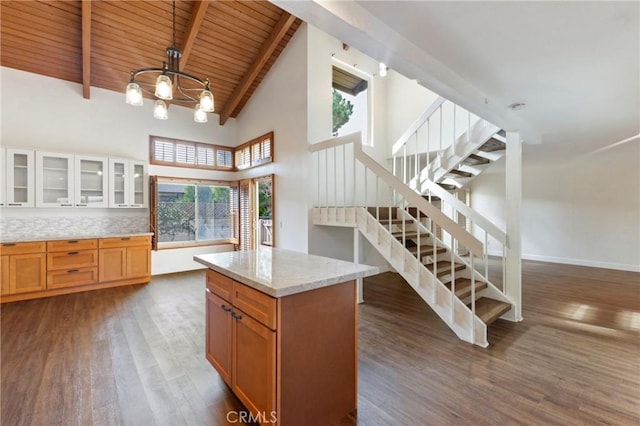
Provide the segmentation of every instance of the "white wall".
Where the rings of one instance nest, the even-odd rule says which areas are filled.
[[[236,120],[231,118],[223,127],[218,125],[219,119],[216,114],[210,114],[208,124],[194,123],[191,109],[175,106],[170,107],[168,121],[155,120],[152,115],[152,103],[146,99],[144,107],[133,107],[124,103],[124,90],[120,93],[92,87],[90,100],[82,98],[82,85],[2,67],[0,71],[1,102],[0,123],[1,131],[0,145],[5,146],[32,148],[51,151],[72,152],[137,159],[149,161],[149,134],[228,146],[236,145]],[[202,266],[192,261],[193,254],[202,252],[202,247],[152,252],[153,274],[193,269]],[[235,174],[230,173],[152,166],[149,173],[158,175],[231,180],[235,179]],[[98,218],[116,214],[106,209],[97,209],[93,211],[69,211],[69,215],[84,217],[94,215]],[[5,209],[2,214],[38,217],[40,212],[33,209],[16,209],[12,211]]]
[[[523,162],[522,217],[522,244],[523,258],[554,262],[625,270],[640,271],[640,145],[635,141],[597,153],[570,158],[551,158],[529,161],[525,152]],[[501,161],[476,179],[472,188],[472,205],[500,226],[504,226],[504,169]],[[525,146],[525,151],[554,150],[548,146]]]
[[[309,200],[307,134],[307,86],[306,63],[307,57],[306,42],[307,26],[303,24],[296,33],[237,118],[237,144],[250,140],[270,131],[274,131],[274,163],[239,173],[241,177],[253,177],[274,173],[274,235],[276,247],[303,252],[308,251],[308,216]]]

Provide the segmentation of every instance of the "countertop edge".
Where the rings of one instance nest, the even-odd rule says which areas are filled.
[[[345,274],[318,281],[313,281],[282,289],[275,289],[258,281],[252,279],[229,270],[225,268],[202,259],[198,255],[194,255],[193,260],[213,270],[270,296],[275,298],[279,298],[330,286],[359,278],[362,278],[378,274],[380,271],[380,267],[360,264],[359,266],[367,269],[360,271]]]
[[[51,241],[74,240],[91,239],[114,238],[121,238],[143,236],[153,236],[154,232],[137,232],[133,233],[123,233],[109,234],[87,235],[81,236],[77,235],[59,236],[43,236],[23,238],[7,238],[7,239],[0,237],[0,244],[9,243],[23,243],[30,242]]]

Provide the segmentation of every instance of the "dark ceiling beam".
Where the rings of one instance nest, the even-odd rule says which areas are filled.
[[[183,71],[188,60],[201,25],[204,19],[209,2],[209,0],[205,0],[201,1],[197,1],[194,3],[191,20],[188,25],[184,42],[181,49],[182,55],[180,62],[180,71]]]
[[[224,125],[227,120],[241,101],[244,96],[255,80],[282,39],[295,21],[296,17],[284,11],[270,35],[265,42],[253,63],[234,90],[232,95],[220,114],[220,125]]]
[[[91,0],[82,0],[82,71],[83,97],[86,99],[90,99],[91,74]]]

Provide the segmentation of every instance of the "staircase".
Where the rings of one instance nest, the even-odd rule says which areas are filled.
[[[421,170],[412,177],[413,186],[407,183],[362,151],[359,133],[311,145],[310,151],[314,152],[318,179],[316,206],[313,210],[313,223],[317,225],[349,227],[357,229],[451,329],[462,340],[484,347],[488,346],[487,327],[499,317],[508,317],[513,311],[514,303],[507,295],[508,287],[506,281],[497,284],[489,281],[489,261],[486,249],[489,236],[506,247],[506,235],[502,230],[455,198],[445,189],[430,179],[420,177],[424,173],[433,176],[436,171],[448,169],[449,165],[441,160],[437,167],[428,164],[413,170]],[[469,220],[484,236],[484,242],[459,224],[422,196],[423,189],[431,202],[436,197]],[[476,152],[500,130],[478,125],[476,130],[487,136],[485,142],[461,143],[462,148],[452,148],[449,157],[463,155],[475,162]],[[456,168],[452,167],[447,170],[442,177]]]

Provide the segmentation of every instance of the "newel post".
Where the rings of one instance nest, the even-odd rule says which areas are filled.
[[[521,216],[522,194],[522,143],[519,132],[506,132],[506,151],[505,174],[506,180],[505,184],[506,224],[507,241],[506,254],[505,277],[504,282],[506,289],[505,295],[514,303],[514,308],[508,313],[503,318],[515,321],[522,321],[522,296],[521,292],[522,282],[521,257],[522,253],[521,246]]]

